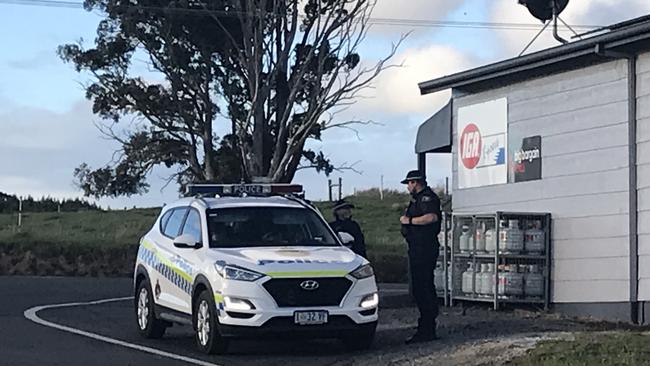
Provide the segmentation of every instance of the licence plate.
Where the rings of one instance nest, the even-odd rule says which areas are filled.
[[[299,311],[294,313],[294,320],[296,324],[305,325],[323,324],[327,323],[328,319],[328,311]]]

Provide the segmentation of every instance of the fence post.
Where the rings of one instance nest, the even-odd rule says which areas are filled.
[[[339,177],[338,190],[339,190],[338,199],[341,200],[342,198],[342,179],[343,178]]]
[[[330,179],[328,179],[328,186],[329,198],[329,202],[332,202],[332,180]]]
[[[22,197],[19,197],[19,204],[18,221],[18,227],[21,227],[22,223]]]

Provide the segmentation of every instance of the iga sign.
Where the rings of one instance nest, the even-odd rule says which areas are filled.
[[[457,139],[458,154],[457,159],[459,189],[507,183],[507,166],[506,162],[507,150],[507,98],[492,101],[459,108],[458,112]]]
[[[514,175],[514,182],[521,182],[541,179],[542,163],[542,157],[541,136],[534,136],[530,137],[522,138],[521,146],[514,150],[512,160]]]

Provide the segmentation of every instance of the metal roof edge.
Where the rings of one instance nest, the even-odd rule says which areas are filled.
[[[637,42],[641,40],[650,39],[650,21],[630,26],[586,39],[536,52],[528,55],[509,59],[491,64],[435,79],[419,83],[418,85],[421,95],[427,94],[451,88],[455,88],[516,73],[520,73],[541,67],[595,53],[596,45],[603,49],[623,46],[629,43]],[[647,47],[650,51],[650,41]]]

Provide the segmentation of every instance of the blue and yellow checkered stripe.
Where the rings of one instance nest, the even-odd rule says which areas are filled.
[[[149,266],[154,269],[173,284],[178,287],[186,293],[191,295],[192,289],[192,280],[190,276],[171,264],[172,263],[157,254],[157,253],[151,244],[147,242],[143,242],[138,251],[138,258]]]

